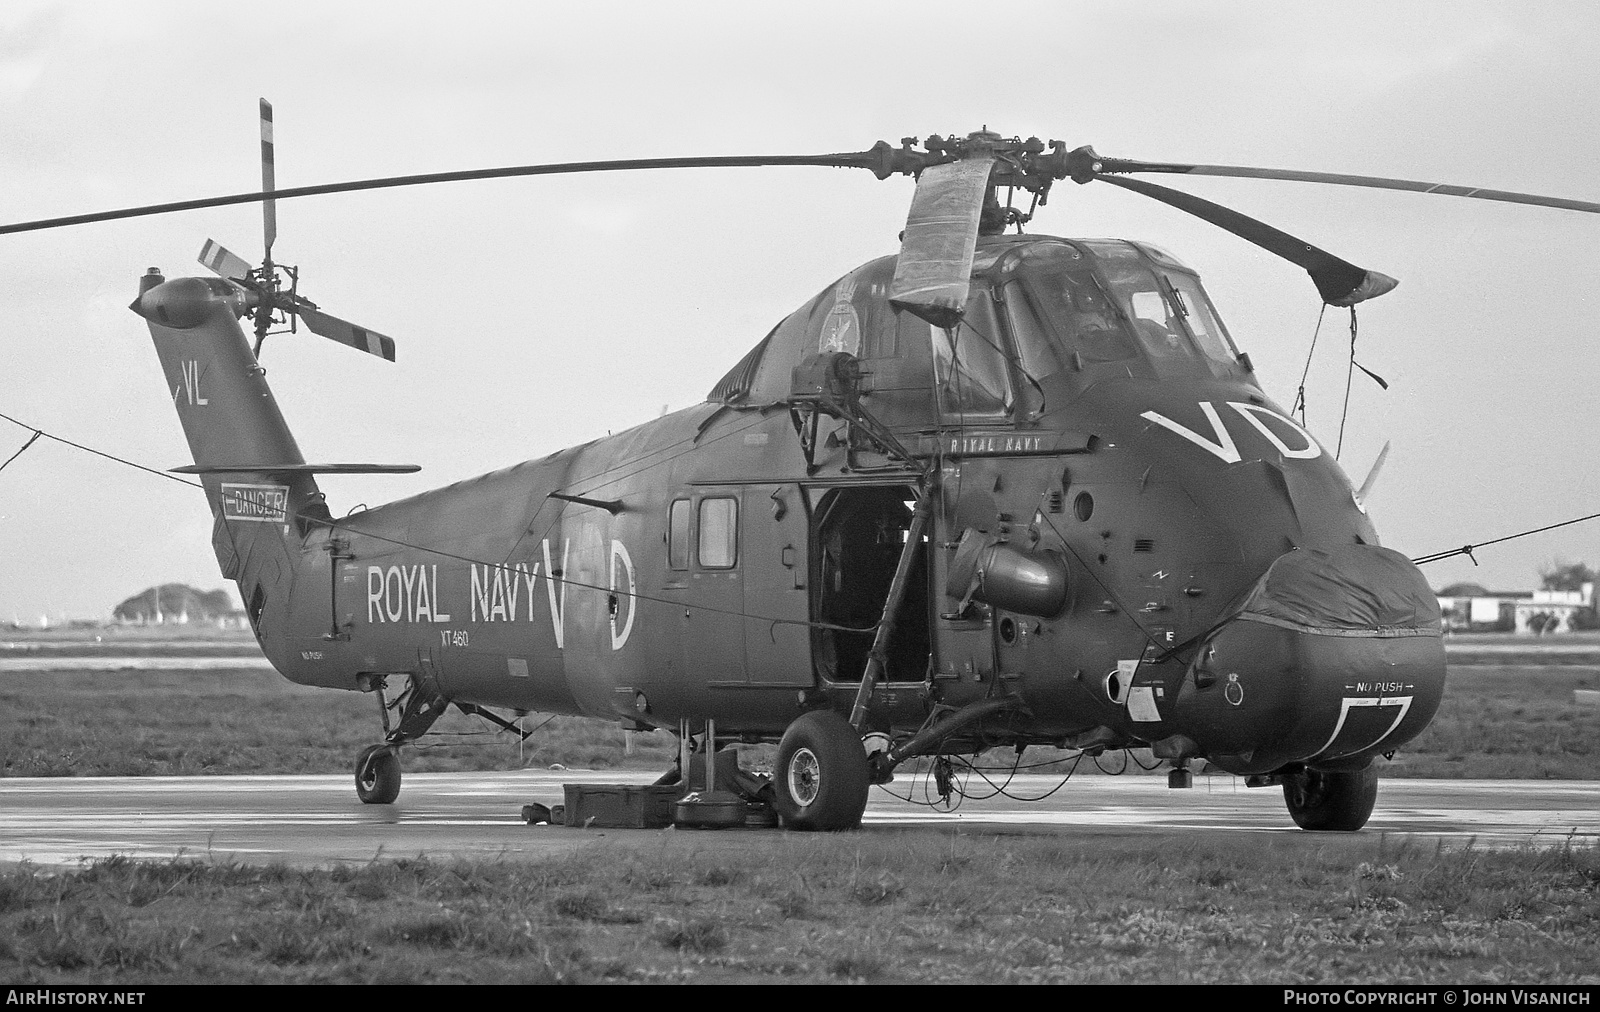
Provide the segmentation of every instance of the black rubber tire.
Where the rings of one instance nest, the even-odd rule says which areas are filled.
[[[1365,825],[1375,806],[1378,788],[1377,765],[1370,765],[1365,770],[1350,772],[1335,772],[1308,770],[1284,777],[1283,788],[1286,805],[1296,824],[1303,830],[1351,832],[1359,830]]]
[[[385,743],[368,747],[361,752],[355,764],[355,784],[358,797],[364,804],[389,804],[395,801],[400,791],[402,778],[400,762],[393,749]]]
[[[781,741],[774,768],[775,805],[786,827],[806,831],[838,831],[858,827],[866,805],[869,786],[867,757],[860,737],[848,721],[833,711],[815,711],[804,714],[790,724]]]

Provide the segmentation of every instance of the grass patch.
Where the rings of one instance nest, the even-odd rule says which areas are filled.
[[[1383,769],[1383,775],[1446,778],[1600,779],[1600,710],[1573,704],[1573,689],[1600,689],[1600,668],[1579,665],[1541,666],[1451,665],[1440,709],[1427,729]]]
[[[0,977],[18,984],[172,982],[640,982],[1109,983],[1189,982],[1306,983],[1592,983],[1600,960],[1600,850],[1594,846],[1490,852],[1386,840],[1239,834],[1228,838],[1083,840],[1048,836],[909,831],[866,838],[780,834],[768,846],[719,850],[712,864],[690,834],[672,835],[603,861],[587,850],[537,863],[397,861],[316,871],[203,862],[140,863],[115,858],[56,875],[25,866],[0,873]]]
[[[0,776],[97,776],[348,773],[359,750],[381,738],[381,724],[374,695],[299,686],[272,672],[217,669],[193,671],[27,672],[0,674]],[[573,768],[665,768],[677,757],[675,737],[665,732],[633,734],[634,754],[625,756],[625,736],[619,725],[574,717],[551,718],[520,749],[515,737],[451,709],[419,746],[406,749],[404,760],[407,771],[473,771],[547,767],[556,763]],[[529,714],[523,725],[531,728],[547,717]]]
[[[381,728],[373,695],[298,686],[269,671],[214,670],[17,672],[0,675],[0,776],[45,776],[347,773],[359,749],[379,739]],[[1600,779],[1600,723],[1593,708],[1573,705],[1573,689],[1600,689],[1600,668],[1589,664],[1452,664],[1441,709],[1428,729],[1381,769],[1385,777]],[[520,749],[514,737],[474,718],[450,710],[420,746],[407,749],[403,760],[408,771],[473,771],[547,767],[665,769],[676,757],[675,738],[665,731],[632,735],[633,754],[625,754],[626,736],[617,724],[574,717],[550,718]],[[1166,772],[1144,749],[1080,761],[1076,774]],[[1038,772],[1065,772],[1074,762],[1055,749],[1030,748],[1019,763]],[[77,644],[92,652],[129,653],[142,644],[138,630],[116,633],[106,644]],[[977,760],[1002,776],[1018,758],[1009,749],[994,749]],[[747,769],[771,763],[773,746],[742,746]],[[531,714],[523,723],[531,728],[547,718]],[[926,767],[926,761],[914,760],[905,773]],[[237,649],[253,649],[253,641],[243,637]]]

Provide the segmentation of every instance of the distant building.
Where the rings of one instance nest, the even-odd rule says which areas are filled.
[[[1585,618],[1592,619],[1596,617],[1595,584],[1586,582],[1579,591],[1538,590],[1533,592],[1530,600],[1519,602],[1515,610],[1516,631],[1537,633],[1570,632],[1584,626],[1593,627],[1593,622],[1584,623]]]
[[[1492,592],[1475,585],[1456,585],[1444,588],[1438,594],[1445,630],[1481,632],[1497,631],[1530,634],[1564,633],[1583,628],[1595,628],[1600,622],[1593,583],[1585,583],[1580,591],[1532,591]]]
[[[1461,595],[1449,593],[1453,588],[1446,588],[1438,597],[1445,632],[1461,631],[1484,632],[1502,631],[1507,632],[1515,630],[1516,603],[1530,596],[1525,592],[1493,592],[1486,590],[1476,593]]]

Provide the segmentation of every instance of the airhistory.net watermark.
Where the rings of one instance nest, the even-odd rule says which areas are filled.
[[[5,1005],[140,1005],[144,1003],[145,991],[106,991],[54,988],[8,988],[5,1000]]]

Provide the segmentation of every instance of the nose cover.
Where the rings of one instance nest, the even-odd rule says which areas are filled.
[[[1404,555],[1376,546],[1352,543],[1329,550],[1301,549],[1279,556],[1250,591],[1234,617],[1206,643],[1190,668],[1176,708],[1177,721],[1218,765],[1237,773],[1271,772],[1292,761],[1329,769],[1363,767],[1373,755],[1394,749],[1421,732],[1436,710],[1442,693],[1445,670],[1439,604],[1419,570]]]

